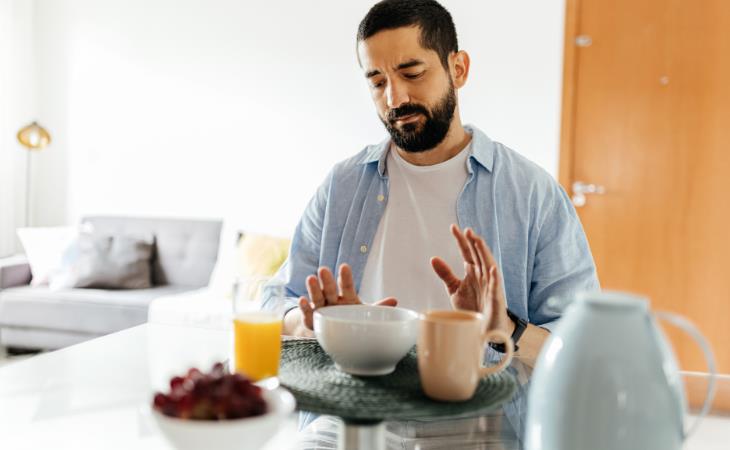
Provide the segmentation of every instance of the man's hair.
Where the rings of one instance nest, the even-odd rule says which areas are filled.
[[[436,51],[444,68],[448,70],[448,56],[453,52],[458,52],[458,44],[456,30],[450,13],[440,4],[434,0],[382,0],[374,5],[362,20],[358,28],[357,37],[358,43],[381,31],[405,27],[416,26],[420,28],[420,37],[419,42],[422,47]]]

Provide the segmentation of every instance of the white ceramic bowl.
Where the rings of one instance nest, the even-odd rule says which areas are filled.
[[[383,375],[393,372],[397,364],[416,343],[418,328],[418,314],[414,311],[402,308],[383,306],[361,305],[343,305],[320,308],[314,312],[314,332],[319,343],[328,355],[332,358],[339,369],[351,374],[368,376]]]
[[[217,421],[193,420],[181,419],[167,416],[153,409],[152,413],[159,429],[172,446],[179,450],[258,450],[276,434],[282,422],[295,410],[295,400],[292,394],[283,388],[278,388],[271,390],[264,390],[262,395],[267,402],[268,410],[264,415],[246,418]]]

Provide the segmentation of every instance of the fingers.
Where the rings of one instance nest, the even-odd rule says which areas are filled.
[[[476,265],[470,264],[464,264],[465,274],[465,279],[471,278],[472,279],[476,279],[475,266]]]
[[[498,287],[497,273],[496,266],[492,266],[489,271],[489,278],[487,290],[487,299],[484,306],[485,312],[489,318],[491,316],[491,312],[493,309],[495,301],[498,299],[497,291]]]
[[[309,302],[305,297],[300,297],[299,302],[299,307],[302,313],[303,322],[305,326],[309,329],[313,329],[313,311],[312,307]]]
[[[476,244],[479,251],[485,261],[488,272],[488,282],[491,287],[488,289],[493,289],[494,298],[497,299],[502,298],[500,295],[502,286],[496,259],[482,237],[477,237]]]
[[[465,233],[479,258],[485,276],[491,277],[494,269],[497,267],[497,262],[491,251],[483,238],[479,236],[471,229],[467,229]],[[495,269],[494,273],[498,273]],[[498,285],[500,280],[497,280]]]
[[[481,280],[488,275],[488,267],[485,255],[481,251],[478,245],[478,241],[481,240],[471,228],[467,228],[465,233],[464,233],[469,243],[470,249],[475,257],[476,263],[476,276]]]
[[[487,290],[487,296],[490,302],[496,298],[497,279],[496,281],[497,276],[496,271],[496,266],[492,266],[489,271],[489,280]]]
[[[317,276],[311,275],[306,278],[305,284],[311,300],[311,305],[314,309],[330,305],[347,304],[355,304],[360,302],[356,292],[351,268],[346,264],[341,264],[339,271],[339,276],[337,281],[332,273],[327,267],[319,267]]]
[[[493,299],[498,300],[504,298],[500,295],[502,292],[502,281],[498,270],[496,265],[492,265],[490,269],[489,292],[493,293]],[[503,305],[499,307],[506,307],[506,305]]]
[[[488,288],[486,301],[483,307],[483,313],[487,318],[487,328],[491,330],[499,327],[499,321],[495,312],[507,307],[499,303],[501,297],[498,290],[501,289],[497,268],[496,266],[491,266],[490,270]]]
[[[339,276],[338,281],[341,294],[345,303],[360,303],[356,292],[351,267],[347,264],[341,264],[339,271]]]
[[[433,257],[431,260],[432,267],[436,273],[442,280],[445,284],[447,290],[449,294],[453,294],[458,288],[460,284],[461,280],[455,276],[451,269],[445,261],[438,257]]]
[[[475,234],[477,247],[484,258],[486,263],[487,263],[488,267],[496,267],[497,263],[496,260],[490,250],[483,238],[480,237]]]
[[[396,298],[392,297],[388,297],[388,298],[383,299],[375,303],[374,304],[374,305],[383,306],[397,306],[397,302]]]
[[[469,308],[477,312],[481,311],[483,304],[484,300],[482,296],[483,294],[482,286],[478,279],[475,266],[470,264],[465,263],[464,266],[466,275],[465,280],[466,286],[472,287],[470,291],[473,296],[473,302]],[[469,280],[475,280],[471,282]]]
[[[326,267],[320,267],[318,270],[319,279],[320,281],[326,305],[332,305],[337,304],[338,296],[337,284],[331,271]]]
[[[309,296],[313,304],[315,309],[326,305],[326,301],[318,279],[315,275],[309,275],[306,280],[306,285]]]
[[[450,228],[452,235],[455,237],[463,259],[466,262],[470,264],[475,264],[476,262],[469,244],[466,238],[462,233],[459,228],[456,224],[452,224]]]

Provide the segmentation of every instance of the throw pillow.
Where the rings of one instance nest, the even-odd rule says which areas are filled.
[[[291,239],[276,237],[264,234],[235,232],[239,235],[237,240],[231,237],[231,233],[222,233],[222,243],[214,271],[210,281],[209,288],[214,295],[231,298],[238,278],[254,276],[273,276],[287,258]]]
[[[262,234],[250,233],[244,233],[240,238],[237,248],[237,269],[235,274],[237,277],[256,276],[273,276],[284,262],[288,256],[290,240],[285,238],[280,238]]]
[[[92,233],[81,233],[68,247],[64,253],[59,269],[50,275],[50,289],[79,288],[133,289],[148,288],[152,286],[151,279],[151,259],[153,251],[154,240],[151,236],[147,237],[141,237],[125,235],[111,235]]]
[[[59,266],[64,250],[71,243],[78,232],[78,227],[36,227],[34,228],[21,228],[17,230],[17,234],[23,247],[31,270],[32,276],[31,285],[36,286],[44,285],[48,284],[50,273]]]

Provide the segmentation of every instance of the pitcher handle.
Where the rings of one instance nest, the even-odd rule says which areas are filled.
[[[715,393],[716,387],[716,367],[714,355],[710,345],[705,338],[693,324],[687,319],[681,316],[667,312],[658,311],[654,313],[655,317],[663,320],[683,330],[692,337],[702,350],[705,358],[710,375],[705,399],[699,414],[692,425],[688,427],[684,430],[684,436],[687,438],[696,431],[697,427],[710,410]]]
[[[483,345],[489,342],[495,342],[494,338],[498,338],[497,342],[501,342],[505,344],[506,352],[499,363],[493,366],[483,367],[480,368],[480,377],[484,377],[488,375],[502,371],[511,363],[514,353],[514,344],[510,335],[503,331],[495,329],[495,330],[486,331],[482,336]]]

